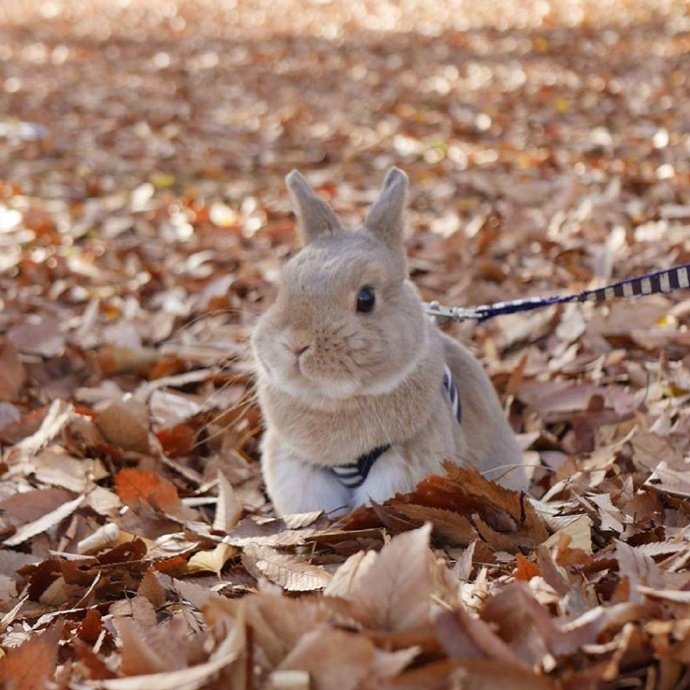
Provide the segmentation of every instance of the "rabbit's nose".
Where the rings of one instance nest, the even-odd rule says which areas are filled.
[[[311,347],[311,342],[299,341],[301,342],[288,343],[287,346],[298,358]]]

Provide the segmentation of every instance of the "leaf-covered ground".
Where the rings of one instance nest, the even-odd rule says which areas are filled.
[[[447,477],[430,477],[414,492],[334,522],[317,514],[276,519],[264,495],[256,462],[261,423],[246,362],[247,334],[269,298],[279,262],[293,249],[291,216],[282,177],[298,165],[347,220],[361,218],[389,164],[398,164],[411,175],[409,265],[425,298],[460,305],[575,290],[690,260],[690,8],[684,0],[609,0],[338,2],[182,0],[4,0],[0,5],[0,452],[0,678],[9,689],[54,687],[164,690],[206,688],[332,689],[688,687],[690,683],[690,371],[690,300],[687,291],[595,307],[576,305],[448,328],[485,362],[533,469],[529,498],[499,489],[474,473],[449,465]]]

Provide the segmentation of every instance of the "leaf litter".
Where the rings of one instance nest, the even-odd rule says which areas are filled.
[[[129,3],[4,0],[0,12],[0,675],[7,687],[134,688],[494,688],[682,688],[690,684],[688,459],[690,455],[689,301],[682,291],[643,300],[551,308],[537,313],[445,327],[480,355],[520,438],[533,475],[529,495],[506,491],[473,471],[447,464],[447,475],[426,478],[413,492],[362,508],[336,521],[318,513],[277,518],[262,491],[257,461],[262,420],[253,395],[246,343],[253,321],[270,298],[280,262],[293,250],[293,223],[282,177],[300,166],[347,221],[361,217],[387,165],[400,164],[411,176],[409,253],[412,276],[425,298],[461,305],[578,290],[689,260],[690,195],[687,2],[365,3],[288,3],[280,14],[265,0],[230,5],[210,0]]]

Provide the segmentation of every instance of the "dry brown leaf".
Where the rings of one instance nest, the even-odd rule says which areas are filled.
[[[257,519],[252,517],[244,518],[229,534],[224,537],[223,541],[232,545],[242,547],[250,544],[254,544],[277,547],[282,546],[287,547],[302,544],[310,537],[317,537],[318,533],[315,529],[308,527],[304,528],[299,526],[304,521],[300,519],[297,523],[298,527],[292,530],[291,518],[296,516],[286,516],[285,519]],[[311,514],[301,514],[299,518],[304,518],[309,525],[314,521],[311,517],[322,513],[313,513]]]
[[[83,503],[84,497],[80,496],[61,505],[57,508],[34,521],[23,525],[17,529],[15,533],[10,537],[4,540],[5,546],[16,546],[41,533],[56,526],[64,519],[70,516]]]
[[[659,599],[682,604],[690,604],[690,591],[684,590],[679,590],[661,589],[647,586],[639,583],[636,587],[637,591],[647,597],[653,599]]]
[[[532,667],[543,666],[548,663],[552,645],[557,629],[546,607],[540,604],[525,584],[513,583],[503,588],[488,600],[480,614],[481,619],[489,624],[494,632],[522,662]]]
[[[74,498],[74,494],[63,489],[54,487],[38,489],[21,493],[14,493],[0,502],[0,510],[13,524],[20,525],[37,520]]]
[[[594,643],[602,632],[615,628],[619,628],[631,621],[639,621],[653,612],[653,607],[645,604],[638,604],[630,602],[624,602],[607,608],[600,606],[591,609],[572,621],[565,622],[560,624],[558,633],[552,637],[551,648],[555,654],[565,655],[574,653],[585,645]]]
[[[154,568],[149,566],[137,589],[137,595],[147,599],[156,609],[164,606],[166,599],[166,594],[165,590],[159,581]]]
[[[243,547],[242,563],[255,578],[263,577],[289,591],[311,591],[323,589],[331,580],[331,576],[323,567],[312,565],[300,557],[281,553],[271,547],[252,544]]]
[[[431,527],[428,523],[418,529],[395,536],[381,551],[371,565],[361,572],[356,573],[349,599],[364,610],[369,626],[373,629],[402,632],[421,627],[429,622],[432,588],[431,560],[432,556],[429,546]]]
[[[204,587],[189,581],[172,578],[170,580],[170,586],[180,599],[190,604],[197,609],[200,610],[210,601],[216,596],[208,587]]]
[[[618,540],[616,544],[615,556],[618,561],[620,574],[628,579],[631,586],[631,600],[640,602],[641,598],[634,591],[641,585],[664,590],[666,586],[666,580],[662,571],[650,556],[638,550],[622,541]]]
[[[183,507],[176,488],[174,484],[158,474],[148,471],[127,468],[119,471],[115,479],[115,485],[119,498],[124,504],[134,508],[143,503],[150,505],[154,508],[171,515],[176,515],[182,513]]]
[[[457,687],[469,690],[494,690],[499,687],[514,690],[554,690],[558,687],[546,675],[539,675],[521,666],[516,666],[485,660],[476,660],[458,662],[456,671],[451,674],[452,683]]]
[[[243,650],[243,639],[240,629],[236,629],[224,639],[206,662],[175,671],[157,673],[102,681],[97,685],[108,690],[140,690],[144,687],[148,690],[196,690],[204,685],[216,674],[227,667],[240,657]]]
[[[145,405],[133,400],[114,403],[99,414],[95,419],[95,423],[101,433],[108,442],[127,450],[131,450],[143,453],[148,453],[150,449],[148,417],[148,411]]]
[[[582,515],[574,518],[565,526],[558,530],[545,541],[543,545],[549,548],[556,546],[565,546],[571,549],[580,549],[586,553],[592,554],[591,520],[587,515]]]
[[[245,613],[256,645],[267,659],[270,668],[277,667],[298,642],[305,632],[315,628],[329,617],[329,611],[312,599],[294,599],[271,593],[261,593],[247,596],[241,601],[230,600],[219,597],[209,599],[203,610],[205,620],[212,626],[217,626],[229,619],[233,624]]]
[[[354,690],[358,687],[360,680],[368,675],[374,662],[374,644],[366,638],[323,625],[306,633],[282,662],[280,669],[308,671],[314,690]]]
[[[187,568],[189,573],[202,572],[212,572],[219,576],[226,562],[236,554],[238,549],[225,543],[219,543],[214,549],[201,551],[194,554],[189,560],[187,564]]]
[[[13,344],[7,338],[0,338],[0,400],[7,401],[12,401],[17,399],[22,388],[27,378],[26,371],[23,364],[19,358]]]
[[[166,456],[170,458],[175,458],[188,455],[194,450],[196,439],[196,431],[190,426],[186,424],[180,424],[173,427],[166,427],[156,432],[156,436]]]
[[[666,463],[662,461],[656,467],[653,473],[647,480],[646,485],[662,492],[685,497],[690,497],[690,479],[687,471],[680,471],[674,470],[666,466]]]
[[[334,596],[347,597],[352,593],[354,585],[367,569],[376,561],[378,554],[373,551],[357,551],[348,558],[337,570],[324,590],[324,595],[329,596]]]
[[[60,486],[74,493],[83,493],[86,489],[91,468],[90,463],[76,459],[64,453],[48,448],[38,453],[30,462],[34,469],[36,480],[48,486]]]
[[[44,690],[47,681],[52,681],[57,666],[58,645],[62,634],[63,624],[60,620],[41,633],[32,637],[15,649],[9,650],[4,657],[0,658],[0,678],[10,687],[20,690]]]
[[[28,320],[10,329],[8,336],[19,351],[47,357],[59,356],[63,352],[65,344],[65,338],[60,329],[59,320],[50,317],[44,318],[39,317]]]
[[[218,500],[213,525],[213,529],[219,531],[228,532],[237,525],[241,516],[243,508],[241,503],[236,497],[232,486],[223,472],[218,471],[217,475],[218,483]]]
[[[109,344],[101,347],[96,356],[97,361],[102,372],[105,376],[109,376],[120,373],[136,373],[146,371],[159,360],[161,354],[157,351],[149,348],[127,347]]]
[[[443,612],[438,615],[434,623],[438,638],[447,654],[452,658],[463,659],[491,659],[501,663],[527,667],[504,641],[494,633],[490,625],[481,619],[473,618],[461,607],[452,612]]]
[[[601,528],[603,530],[611,530],[619,534],[624,530],[625,524],[630,522],[619,508],[613,505],[611,498],[608,494],[593,494],[586,497],[588,501],[595,504],[598,510]]]
[[[147,643],[144,632],[138,624],[131,618],[116,615],[113,619],[113,624],[118,632],[121,648],[121,671],[127,676],[133,676],[158,673],[169,670],[166,666],[165,662]]]
[[[266,690],[311,690],[311,683],[309,673],[305,671],[283,670],[279,670],[271,673],[267,679]]]
[[[73,406],[68,402],[61,400],[54,400],[51,404],[38,430],[15,445],[15,449],[30,455],[37,452],[41,448],[54,439],[62,430],[66,426],[73,414]]]
[[[406,516],[422,522],[428,521],[432,524],[434,533],[460,546],[467,546],[477,538],[477,532],[472,526],[467,518],[455,512],[446,509],[410,504],[396,505],[396,511]]]

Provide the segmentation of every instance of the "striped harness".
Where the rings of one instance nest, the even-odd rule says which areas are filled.
[[[349,489],[355,489],[361,486],[366,480],[374,464],[385,452],[391,448],[391,444],[383,444],[358,457],[355,462],[334,466],[330,468],[342,485]],[[462,420],[462,412],[459,393],[450,369],[445,363],[442,383],[442,387],[450,406],[454,419],[460,424]]]

